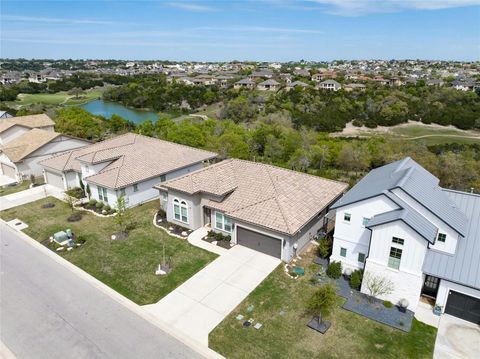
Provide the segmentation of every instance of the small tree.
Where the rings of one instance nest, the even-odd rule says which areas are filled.
[[[315,317],[318,322],[318,326],[324,324],[324,318],[328,316],[332,310],[335,304],[336,300],[336,293],[334,284],[329,283],[319,288],[307,301],[306,308],[307,312]]]
[[[64,197],[64,199],[67,204],[71,210],[73,213],[75,209],[75,204],[76,200],[75,198],[67,194],[65,194]]]
[[[90,200],[91,194],[91,190],[89,184],[87,182],[86,190],[87,196]]]
[[[374,297],[376,298],[380,296],[385,295],[392,293],[394,289],[394,285],[392,281],[387,278],[380,275],[376,275],[369,272],[364,274],[363,282],[365,286],[369,292],[370,296]]]
[[[318,253],[321,258],[328,258],[331,254],[332,247],[333,243],[331,238],[324,238],[320,240],[318,248]]]
[[[69,91],[70,96],[71,95],[74,95],[76,99],[77,98],[78,100],[79,96],[83,93],[83,90],[81,88],[77,87],[73,88]]]
[[[130,217],[130,213],[126,205],[125,196],[121,196],[117,198],[116,206],[117,214],[115,217],[115,220],[121,232],[127,232],[127,229],[129,225]]]
[[[35,183],[35,176],[32,174],[30,174],[30,181],[33,186]]]
[[[86,190],[85,186],[83,182],[84,181],[80,179],[80,187],[82,190],[85,197],[86,194]]]

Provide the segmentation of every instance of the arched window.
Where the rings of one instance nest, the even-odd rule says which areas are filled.
[[[179,199],[175,198],[173,201],[174,216],[175,220],[182,221],[180,222],[188,223],[188,206],[185,200],[180,201]]]

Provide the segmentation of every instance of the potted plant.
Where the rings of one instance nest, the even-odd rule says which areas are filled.
[[[435,304],[434,308],[433,309],[433,313],[436,315],[441,315],[443,307],[444,306],[438,305],[440,304]]]
[[[400,311],[400,312],[405,313],[409,304],[408,300],[404,298],[398,302],[398,307]]]

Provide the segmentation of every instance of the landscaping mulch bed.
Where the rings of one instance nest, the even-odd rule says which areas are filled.
[[[347,280],[342,277],[336,280],[337,288],[337,294],[347,299],[342,308],[361,315],[376,321],[406,332],[410,332],[414,315],[414,312],[407,310],[403,314],[396,305],[389,308],[385,307],[382,300],[375,298],[351,288]]]
[[[116,211],[115,209],[111,209],[103,213],[104,212],[103,207],[98,208],[96,205],[89,205],[88,201],[87,203],[82,203],[81,206],[82,208],[94,211],[95,212],[102,215],[110,215],[115,213]]]
[[[162,214],[165,212],[158,212],[155,219],[156,224],[164,228],[169,232],[178,236],[182,237],[187,238],[189,234],[193,232],[192,230],[178,225],[170,222],[167,222],[165,216]]]
[[[230,244],[231,237],[229,236],[223,236],[222,234],[213,232],[214,231],[210,231],[202,240],[203,240],[209,243],[216,242],[215,245],[216,245],[223,248],[228,249],[232,248]]]

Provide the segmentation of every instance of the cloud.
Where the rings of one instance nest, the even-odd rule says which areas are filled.
[[[296,34],[323,34],[324,32],[320,30],[310,29],[286,28],[274,27],[252,26],[230,26],[228,27],[198,27],[197,30],[214,31],[242,32],[252,32],[273,33]]]
[[[97,20],[87,19],[82,19],[60,18],[38,17],[27,16],[5,15],[1,15],[1,19],[3,20],[21,22],[37,22],[48,23],[71,24],[79,24],[102,25],[111,25],[116,22],[108,21]]]
[[[397,12],[407,10],[435,10],[460,7],[472,6],[476,6],[480,5],[480,0],[307,0],[308,3],[315,5],[322,5],[326,7],[327,12],[337,15],[348,16],[358,16],[373,13],[386,13]],[[282,1],[278,2],[284,5],[287,4]]]
[[[167,5],[167,6],[180,9],[183,10],[197,12],[208,12],[217,11],[217,9],[209,6],[186,2],[169,2],[164,4]]]

